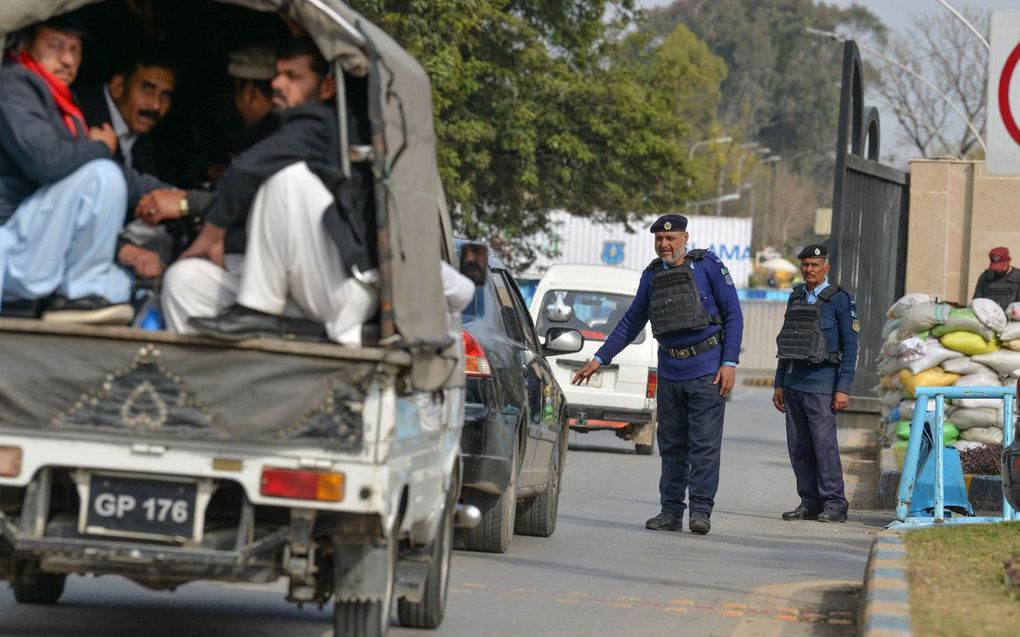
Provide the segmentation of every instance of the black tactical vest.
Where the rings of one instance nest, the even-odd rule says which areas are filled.
[[[651,323],[653,336],[657,338],[687,331],[695,331],[703,329],[711,324],[720,322],[719,316],[709,316],[702,302],[693,269],[686,267],[663,268],[661,259],[656,259],[646,268],[653,271],[648,317]],[[698,261],[704,258],[705,250],[691,250],[685,254],[685,260]]]
[[[1011,303],[1017,300],[1017,283],[1010,278],[1009,275],[1004,275],[989,282],[986,286],[984,297],[993,300],[1004,309]]]
[[[821,326],[821,314],[823,304],[829,301],[834,294],[840,290],[839,286],[831,284],[818,294],[818,301],[812,305],[802,302],[806,294],[805,286],[801,285],[796,288],[785,315],[783,326],[777,338],[778,351],[777,358],[784,360],[815,364],[825,362],[839,363],[841,354],[828,352],[826,339]]]

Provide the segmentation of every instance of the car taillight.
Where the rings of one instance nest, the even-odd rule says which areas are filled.
[[[344,498],[344,475],[339,473],[273,468],[264,468],[261,477],[261,494],[265,496],[293,499],[339,502]]]
[[[475,338],[467,330],[462,330],[463,341],[465,356],[465,375],[469,377],[487,377],[491,376],[491,368],[485,354],[484,350]]]
[[[657,390],[657,369],[649,369],[648,371],[646,387],[646,398],[651,399],[655,399]]]

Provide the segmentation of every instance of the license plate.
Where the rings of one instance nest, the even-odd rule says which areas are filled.
[[[193,481],[158,480],[98,474],[90,474],[87,497],[83,498],[79,529],[83,533],[185,542],[199,540],[201,515],[197,510],[198,498],[198,484]]]
[[[589,379],[587,385],[588,387],[597,388],[602,388],[602,371],[596,371]]]

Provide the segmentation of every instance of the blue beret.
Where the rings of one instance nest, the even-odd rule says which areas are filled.
[[[685,231],[687,226],[687,218],[681,215],[675,214],[667,214],[659,217],[650,227],[650,232]]]
[[[826,258],[830,255],[827,247],[821,244],[813,244],[805,247],[798,255],[798,259],[813,258]]]

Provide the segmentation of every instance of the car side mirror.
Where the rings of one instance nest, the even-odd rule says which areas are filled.
[[[584,337],[578,330],[574,329],[558,327],[552,327],[546,332],[545,341],[543,348],[543,355],[555,355],[575,353],[581,350],[584,344]]]
[[[565,293],[558,290],[555,294],[555,301],[546,306],[546,318],[553,323],[564,323],[570,320],[573,314],[573,308],[565,302]]]
[[[484,285],[488,272],[488,247],[483,244],[465,244],[461,246],[460,255],[460,264],[459,271],[473,282],[477,288]]]

